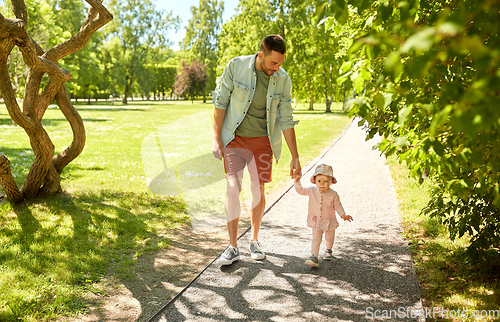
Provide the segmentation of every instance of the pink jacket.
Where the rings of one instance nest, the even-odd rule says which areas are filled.
[[[337,192],[330,188],[328,191],[320,192],[316,186],[312,186],[304,188],[300,182],[295,182],[295,188],[298,194],[309,196],[307,225],[314,228],[324,231],[336,229],[339,225],[335,213],[336,212],[341,216],[345,215],[345,212],[341,203],[340,198]]]

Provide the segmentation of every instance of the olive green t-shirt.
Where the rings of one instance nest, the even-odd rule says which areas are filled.
[[[268,135],[267,130],[266,107],[267,93],[270,77],[262,71],[255,69],[257,76],[256,86],[253,98],[246,115],[242,122],[238,127],[235,132],[236,135],[244,137],[260,137]]]

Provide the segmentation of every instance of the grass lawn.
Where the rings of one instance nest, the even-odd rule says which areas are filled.
[[[404,236],[408,241],[419,282],[420,289],[424,306],[430,309],[439,308],[450,311],[447,315],[439,313],[435,315],[436,319],[427,319],[427,321],[500,321],[499,315],[500,311],[500,265],[498,261],[480,265],[469,264],[465,259],[465,249],[468,244],[468,238],[465,236],[454,241],[450,241],[447,229],[434,218],[421,214],[420,210],[426,205],[430,187],[427,181],[421,186],[413,179],[408,176],[408,169],[397,162],[394,157],[388,160],[398,197],[399,208],[402,218]],[[452,318],[451,311],[457,312],[466,310],[469,318]]]
[[[194,207],[189,200],[189,192],[208,187],[208,183],[194,178],[195,184],[187,188],[179,180],[174,190],[180,194],[152,193],[149,188],[159,169],[170,169],[180,177],[179,168],[193,160],[213,160],[206,158],[212,135],[210,121],[213,105],[187,102],[133,102],[128,105],[76,105],[86,125],[87,136],[86,147],[80,156],[64,169],[62,176],[62,193],[57,196],[29,201],[15,205],[4,201],[0,206],[0,321],[51,321],[60,316],[85,313],[89,307],[88,295],[103,293],[107,286],[103,284],[104,275],[112,269],[120,280],[137,278],[130,273],[139,257],[169,246],[169,239],[177,228],[191,225],[190,210]],[[340,104],[333,106],[333,113],[324,114],[324,106],[317,106],[318,111],[306,111],[305,105],[298,105],[295,115],[300,122],[296,129],[301,162],[306,165],[343,132],[350,122],[349,118],[341,113]],[[0,152],[9,157],[13,173],[18,184],[22,184],[33,159],[27,136],[21,128],[12,124],[3,106],[0,110]],[[71,141],[69,126],[58,109],[48,109],[43,123],[58,151],[64,149]],[[281,161],[273,166],[273,183],[268,185],[268,191],[279,188],[291,180],[288,176],[290,155],[285,146]],[[165,158],[151,159],[147,149],[152,147],[159,148],[156,154]],[[214,190],[210,194],[222,199],[225,192]],[[190,149],[181,152],[174,150],[184,144]],[[175,134],[183,139],[166,140]]]

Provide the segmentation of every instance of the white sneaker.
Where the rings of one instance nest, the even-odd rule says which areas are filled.
[[[258,242],[256,241],[251,241],[249,248],[251,253],[251,258],[256,260],[260,260],[264,259],[266,255],[265,254],[260,248],[260,246]]]
[[[232,246],[228,246],[224,252],[220,257],[217,262],[218,264],[223,265],[230,265],[235,261],[240,260],[239,251],[236,247]]]

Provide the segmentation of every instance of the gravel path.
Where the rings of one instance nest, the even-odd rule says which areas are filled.
[[[355,218],[353,222],[339,221],[334,248],[335,259],[330,262],[320,261],[320,268],[310,268],[303,263],[310,256],[311,234],[306,224],[307,204],[308,198],[297,194],[293,188],[283,190],[284,196],[273,205],[273,200],[268,200],[269,209],[264,218],[259,237],[260,243],[267,256],[264,261],[255,261],[250,258],[248,248],[250,233],[244,234],[239,241],[241,260],[230,266],[221,266],[213,263],[180,295],[150,321],[227,321],[231,320],[252,321],[349,321],[394,320],[424,321],[419,290],[407,243],[400,238],[401,228],[395,193],[388,168],[379,152],[372,150],[375,140],[366,142],[364,133],[355,120],[341,138],[304,169],[303,185],[308,187],[312,168],[318,163],[332,164],[338,183],[332,187],[338,192],[346,212]],[[320,252],[324,251],[324,240]]]

